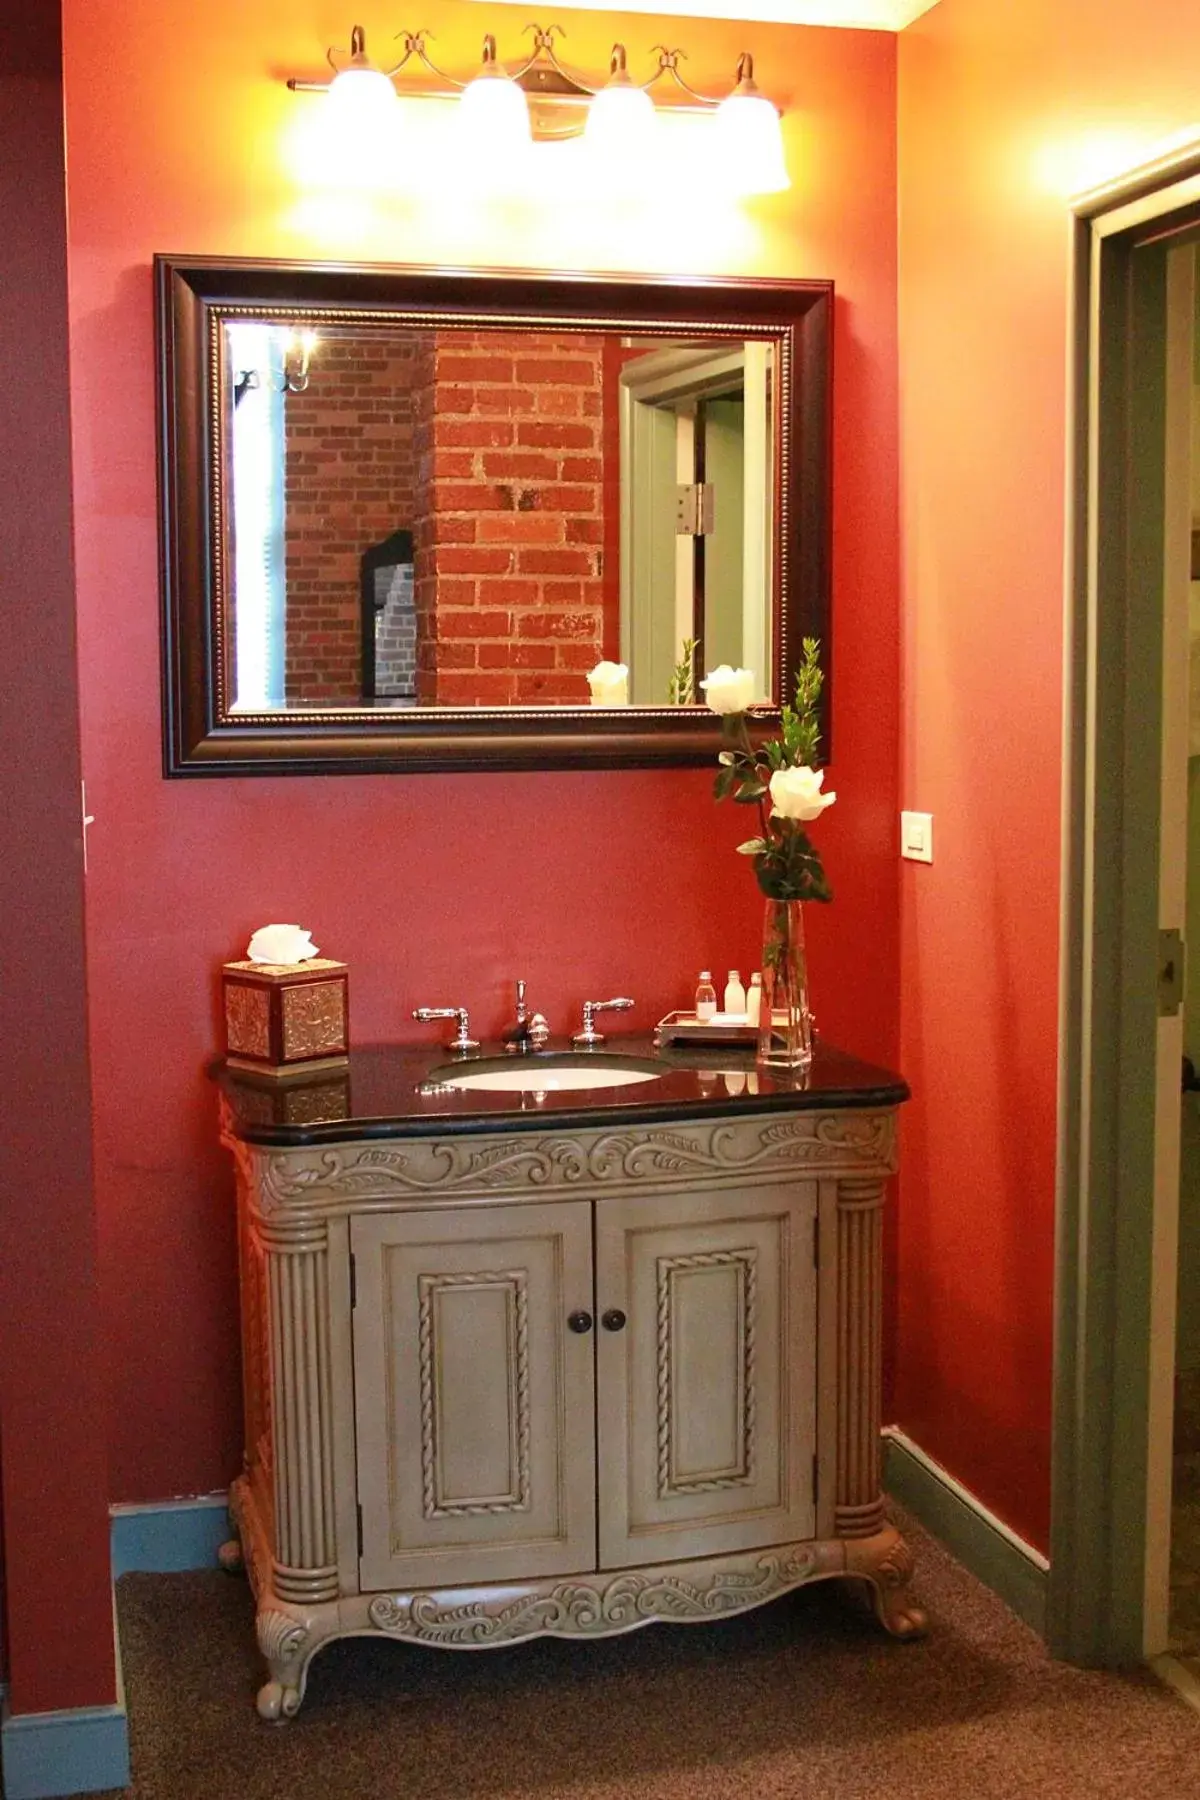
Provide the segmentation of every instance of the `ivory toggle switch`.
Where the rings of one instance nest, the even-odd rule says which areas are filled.
[[[901,815],[901,854],[904,859],[931,864],[933,860],[933,815],[926,813],[903,811]]]

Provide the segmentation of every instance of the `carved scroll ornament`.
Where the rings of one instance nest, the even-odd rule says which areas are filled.
[[[499,1591],[494,1599],[447,1605],[432,1594],[376,1596],[369,1604],[369,1620],[381,1632],[413,1642],[450,1647],[484,1647],[544,1635],[576,1637],[601,1636],[628,1630],[655,1620],[697,1621],[752,1608],[810,1579],[818,1570],[818,1545],[804,1545],[788,1553],[745,1558],[741,1566],[730,1567],[731,1558],[693,1580],[659,1570],[644,1574],[623,1572],[607,1579],[565,1581],[511,1598]]]
[[[636,1130],[552,1136],[513,1134],[481,1141],[470,1137],[433,1138],[282,1151],[250,1147],[253,1183],[262,1213],[298,1206],[348,1206],[380,1200],[525,1191],[552,1196],[607,1188],[670,1187],[709,1177],[769,1178],[778,1175],[890,1172],[894,1166],[894,1116],[889,1112],[809,1113],[776,1122],[770,1116],[732,1122],[706,1122],[685,1128],[647,1127]]]

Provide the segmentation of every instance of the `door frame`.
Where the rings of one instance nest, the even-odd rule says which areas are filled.
[[[1166,1648],[1165,1508],[1169,1508],[1178,1192],[1164,1176],[1157,983],[1163,829],[1164,625],[1165,557],[1178,553],[1164,524],[1175,470],[1168,454],[1167,371],[1182,282],[1174,250],[1200,236],[1200,137],[1078,199],[1072,206],[1068,377],[1059,1108],[1051,1550],[1046,1631],[1053,1652],[1084,1664],[1129,1665]]]
[[[742,505],[744,530],[742,664],[761,672],[770,692],[774,686],[772,605],[775,589],[773,556],[774,492],[770,477],[773,441],[777,430],[774,406],[767,404],[771,389],[764,358],[773,348],[761,340],[749,339],[732,344],[675,347],[649,352],[621,368],[619,389],[620,501],[620,644],[628,651],[635,702],[658,704],[677,661],[679,644],[692,633],[679,602],[680,591],[691,582],[692,539],[670,533],[670,556],[664,549],[661,519],[673,520],[676,488],[694,477],[679,465],[677,444],[658,415],[676,402],[719,397],[738,385],[746,395],[746,414],[766,421],[766,432],[746,431]],[[676,595],[669,654],[655,656],[658,606],[664,587]],[[674,566],[674,584],[667,579],[667,564]]]

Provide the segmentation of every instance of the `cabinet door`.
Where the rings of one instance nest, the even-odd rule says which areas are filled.
[[[569,1330],[568,1314],[592,1309],[591,1210],[586,1201],[378,1215],[353,1219],[351,1239],[355,1262],[354,1356],[358,1486],[362,1529],[359,1578],[364,1591],[572,1572],[595,1568],[594,1419],[594,1333]]]
[[[809,1538],[815,1531],[814,1489],[816,1326],[814,1248],[817,1186],[815,1182],[596,1203],[599,1546],[601,1568],[692,1557]]]

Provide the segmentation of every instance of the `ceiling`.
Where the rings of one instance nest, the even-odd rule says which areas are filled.
[[[934,6],[938,0],[618,0],[621,11],[794,24],[818,25],[898,31]],[[602,10],[595,6],[585,10]]]

